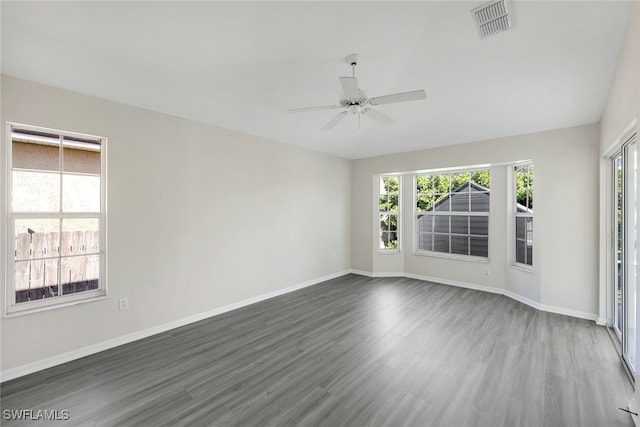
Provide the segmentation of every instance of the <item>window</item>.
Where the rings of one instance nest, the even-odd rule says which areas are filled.
[[[30,310],[105,295],[105,145],[106,141],[102,138],[18,125],[8,124],[8,141],[10,141],[9,176],[8,266],[7,270],[8,278],[7,312]]]
[[[440,253],[488,258],[488,247],[490,200],[490,170],[466,170],[455,173],[416,175],[416,253]]]
[[[514,166],[515,192],[515,259],[515,263],[533,266],[533,164],[530,163]]]
[[[395,176],[381,176],[379,182],[379,249],[382,251],[400,251],[399,240],[399,190],[400,184],[399,177]]]

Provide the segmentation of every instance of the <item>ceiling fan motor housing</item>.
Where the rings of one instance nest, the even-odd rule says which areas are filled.
[[[361,92],[361,97],[357,98],[345,98],[340,100],[340,104],[341,106],[346,108],[350,108],[353,106],[363,107],[369,103],[369,101],[367,97],[362,93]]]

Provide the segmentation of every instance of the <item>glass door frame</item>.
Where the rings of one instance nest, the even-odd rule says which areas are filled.
[[[610,247],[612,252],[608,262],[612,268],[610,294],[611,301],[610,305],[611,321],[610,326],[618,341],[621,359],[633,383],[634,373],[640,367],[634,367],[636,363],[637,335],[637,312],[636,303],[638,287],[638,276],[637,265],[639,233],[637,210],[639,205],[640,191],[638,164],[638,146],[636,134],[631,134],[608,159],[609,164],[612,169],[610,176],[612,180],[609,190],[612,196],[609,200],[611,216],[610,224],[611,236]],[[619,286],[621,293],[621,317],[617,317],[620,311],[617,307],[617,292]],[[618,169],[622,175],[621,184],[621,200],[618,199]],[[630,281],[632,281],[633,289],[632,301],[629,299]],[[622,218],[618,219],[618,209],[620,205]],[[632,314],[629,305],[633,301]],[[633,325],[629,326],[629,320],[633,320]],[[633,347],[630,355],[629,344]],[[636,194],[631,195],[628,191],[632,191]],[[619,256],[618,248],[622,249]],[[629,167],[634,168],[629,172]],[[630,149],[634,150],[632,155]],[[633,270],[629,270],[629,265]],[[622,284],[618,286],[620,280]]]
[[[624,245],[623,217],[624,189],[624,177],[620,176],[620,182],[618,175],[623,173],[623,163],[622,148],[614,153],[609,159],[612,171],[611,175],[612,179],[611,229],[612,233],[611,246],[612,244],[612,255],[611,264],[613,265],[612,272],[612,302],[611,309],[612,317],[611,328],[622,347],[624,320],[624,293],[623,289],[624,283],[624,257],[622,256]],[[620,210],[620,221],[618,218],[618,207]],[[621,301],[618,309],[618,297]],[[620,295],[618,295],[618,288],[620,288]]]

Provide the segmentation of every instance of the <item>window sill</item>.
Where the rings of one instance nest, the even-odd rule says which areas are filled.
[[[402,250],[398,249],[393,249],[391,250],[378,250],[378,254],[383,255],[389,255],[400,254]]]
[[[473,262],[479,263],[490,264],[492,260],[488,257],[484,257],[465,255],[452,254],[427,251],[416,250],[413,255],[448,259]]]
[[[533,267],[525,264],[511,264],[509,267],[515,270],[517,270],[532,274],[534,274],[535,271]]]
[[[27,306],[31,303],[22,303],[19,305],[8,307],[4,317],[7,318],[17,317],[25,315],[37,313],[71,306],[81,304],[97,301],[106,300],[107,298],[106,291],[101,291],[89,295],[85,295],[81,298],[76,298],[45,305]]]

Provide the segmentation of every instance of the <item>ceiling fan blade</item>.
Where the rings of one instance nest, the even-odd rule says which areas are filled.
[[[340,83],[341,83],[345,98],[350,99],[356,99],[361,97],[359,88],[357,78],[353,77],[340,77]]]
[[[303,108],[291,109],[287,110],[287,113],[293,113],[311,111],[320,110],[331,109],[340,108],[343,106],[339,105],[325,105],[327,106],[307,107]]]
[[[342,111],[321,128],[323,129],[321,130],[328,130],[332,128],[348,115],[348,111]]]
[[[371,98],[369,100],[370,105],[380,105],[384,104],[402,102],[418,100],[426,99],[426,94],[424,90],[416,90],[418,91],[413,91],[393,94]]]
[[[396,123],[394,119],[374,109],[367,109],[363,114],[378,123],[383,124],[391,124]]]

